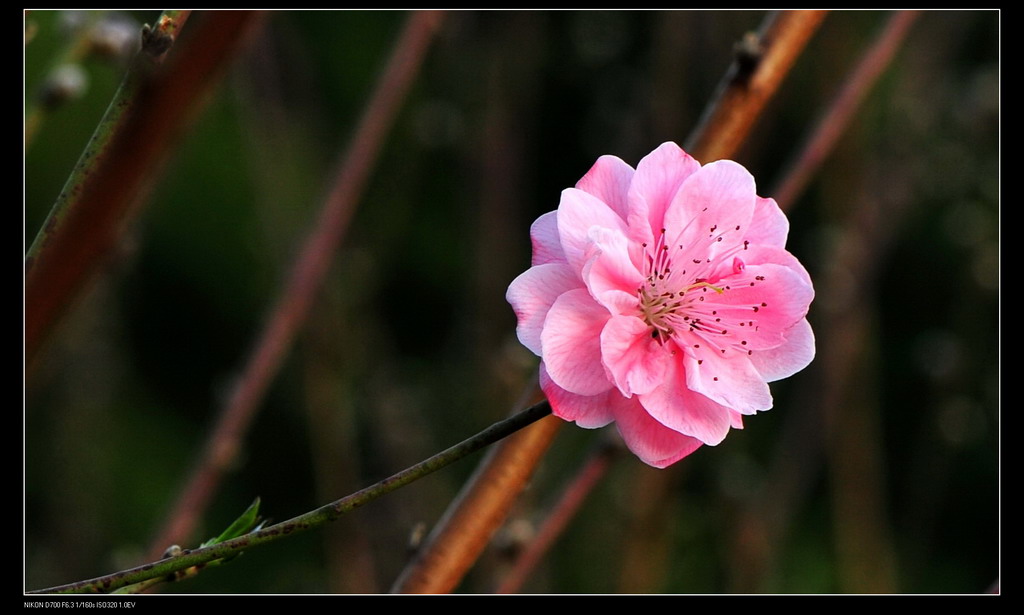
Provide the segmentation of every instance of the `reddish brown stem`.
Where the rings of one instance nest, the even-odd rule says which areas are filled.
[[[919,11],[900,11],[893,14],[868,51],[863,57],[840,92],[831,103],[826,114],[820,119],[810,138],[800,150],[799,157],[791,163],[782,184],[771,194],[784,210],[799,197],[809,180],[832,150],[835,143],[844,131],[865,97],[898,51],[910,27],[919,15]]]
[[[823,11],[782,11],[768,16],[756,36],[750,34],[738,46],[738,57],[720,84],[718,93],[705,111],[698,126],[688,140],[685,149],[703,163],[732,156],[747,137],[756,120],[827,13]],[[634,566],[629,566],[629,562],[641,562],[653,570],[662,552],[655,552],[665,543],[659,538],[664,534],[659,530],[667,521],[663,507],[647,502],[640,506],[626,529],[626,545],[621,592],[654,591],[659,581],[650,574]],[[669,482],[675,478],[671,472],[663,472],[655,475],[643,474],[637,477],[638,492],[651,499],[666,497]]]
[[[703,163],[731,157],[746,138],[765,104],[773,95],[810,38],[819,26],[827,11],[798,11],[779,11],[766,21],[758,35],[746,37],[737,48],[737,59],[724,78],[714,99],[706,110],[684,149]]]
[[[494,593],[502,594],[517,593],[540,561],[568,525],[592,490],[605,475],[616,455],[621,449],[606,442],[593,452],[567,487],[559,501],[553,508],[534,539],[520,555],[517,559],[514,566]]]
[[[228,467],[235,458],[241,441],[269,384],[276,374],[324,280],[333,256],[341,242],[367,179],[403,101],[419,70],[427,48],[442,20],[443,12],[413,12],[405,27],[367,105],[352,141],[339,167],[323,209],[297,260],[266,325],[208,441],[202,457],[163,527],[151,545],[150,556],[157,557],[169,544],[189,538],[198,518],[202,515]]]
[[[255,14],[249,11],[215,11],[207,14],[188,41],[162,66],[156,66],[156,59],[144,51],[140,52],[131,76],[134,96],[119,103],[130,107],[119,119],[109,142],[96,153],[98,160],[84,159],[77,164],[87,170],[78,181],[70,182],[61,196],[74,204],[48,218],[25,262],[25,352],[27,361],[35,356],[48,333],[79,292],[111,253],[132,214],[133,204],[141,202],[173,147],[172,143],[200,108],[206,92],[219,81],[220,74]],[[165,42],[174,38],[165,33]]]
[[[784,430],[779,449],[766,482],[771,488],[754,500],[742,516],[734,545],[733,583],[735,591],[751,591],[759,589],[767,571],[777,557],[776,552],[799,505],[812,481],[818,464],[812,460],[823,454],[819,423],[822,413],[797,405]],[[813,175],[830,152],[860,106],[863,99],[899,49],[909,28],[918,15],[916,11],[902,11],[891,16],[883,29],[867,49],[847,79],[842,91],[834,97],[825,113],[810,133],[777,190],[770,192],[784,210],[792,207]],[[869,311],[862,302],[857,309],[825,328],[837,335],[859,323],[860,313]],[[862,272],[875,266],[883,250],[871,248],[863,251],[850,271]],[[853,368],[844,360],[825,371],[829,382],[836,378],[843,379]],[[867,286],[850,296],[864,297],[871,292]],[[823,348],[820,360],[827,362],[833,351]],[[877,231],[859,233],[855,236],[877,237]],[[863,450],[855,455],[859,460],[867,456]],[[829,281],[827,277],[821,287],[827,292]],[[879,563],[874,568],[879,571],[884,567]],[[850,339],[861,340],[857,335],[851,335]],[[846,349],[850,344],[836,344]],[[850,342],[859,346],[861,341]],[[843,435],[854,433],[852,429]]]
[[[455,588],[483,550],[493,533],[503,522],[508,510],[532,475],[537,461],[548,448],[563,420],[553,416],[548,416],[529,426],[492,449],[477,471],[437,525],[416,557],[392,586],[392,593],[449,593]]]

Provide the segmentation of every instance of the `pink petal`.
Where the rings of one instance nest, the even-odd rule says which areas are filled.
[[[722,407],[749,415],[772,407],[773,402],[770,390],[762,375],[756,370],[745,352],[730,348],[723,353],[720,349],[709,348],[707,342],[699,348],[685,354],[684,362],[686,373],[686,387],[692,391]],[[728,420],[728,414],[724,418]]]
[[[565,420],[576,422],[578,426],[586,428],[597,428],[605,426],[614,419],[609,401],[609,395],[614,395],[620,397],[614,389],[594,396],[582,396],[568,392],[553,382],[546,370],[545,364],[541,361],[540,370],[540,386],[552,407],[553,414]]]
[[[648,415],[636,398],[630,399],[619,397],[613,408],[617,428],[628,448],[644,462],[655,467],[664,468],[678,461],[698,449],[703,444],[700,440],[680,433],[665,426]]]
[[[531,264],[536,265],[554,262],[567,263],[561,247],[557,224],[557,211],[551,211],[542,215],[532,224],[530,232],[532,244],[532,257]]]
[[[521,343],[537,355],[542,356],[541,333],[545,319],[552,305],[559,296],[565,292],[583,286],[577,276],[566,264],[556,263],[547,263],[532,267],[515,279],[510,285],[506,294],[506,300],[511,304],[518,320],[517,335]]]
[[[799,274],[808,287],[812,284],[809,274],[797,258],[783,248],[753,243],[748,245],[746,250],[739,253],[740,257],[747,262],[757,264],[772,264],[781,265],[790,269]]]
[[[633,264],[629,256],[629,242],[621,232],[595,226],[590,233],[592,244],[589,252],[590,256],[583,269],[583,278],[593,297],[613,313],[619,314],[627,312],[634,314],[637,310],[638,300],[636,294],[637,288],[643,285],[644,276]]]
[[[756,200],[756,187],[753,177],[740,165],[732,161],[722,160],[704,166],[687,178],[668,207],[664,217],[664,225],[667,230],[666,238],[670,246],[683,246],[686,261],[691,258],[715,260],[717,254],[741,244],[753,216]]]
[[[706,293],[705,310],[713,309],[721,320],[724,332],[736,341],[743,340],[745,350],[758,351],[777,347],[785,341],[784,333],[805,316],[814,294],[813,288],[806,283],[802,274],[780,264],[747,265],[742,274],[718,281],[724,290],[721,294],[710,291]]]
[[[771,382],[789,377],[805,368],[813,359],[815,355],[815,339],[807,319],[802,319],[784,333],[786,339],[784,344],[774,348],[753,353],[750,358],[753,365],[767,382]]]
[[[586,289],[579,288],[565,292],[557,298],[547,315],[541,335],[541,343],[547,370],[553,381],[563,389],[579,395],[590,396],[605,392],[613,386],[608,378],[601,360],[600,334],[610,316],[608,310],[595,302]]]
[[[633,168],[615,156],[606,155],[600,157],[593,166],[575,187],[596,197],[605,203],[624,220],[627,218],[627,194],[634,172]]]
[[[813,359],[816,344],[806,315],[815,290],[806,269],[785,249],[789,222],[774,200],[757,196],[754,179],[742,166],[727,160],[702,166],[673,143],[664,143],[641,161],[635,170],[615,156],[602,156],[575,186],[562,192],[558,210],[541,216],[531,228],[534,267],[512,282],[506,295],[518,317],[517,335],[528,348],[541,355],[540,382],[556,415],[585,427],[598,427],[614,420],[628,447],[648,464],[662,468],[693,452],[702,444],[717,445],[733,428],[742,429],[744,416],[773,406],[768,382],[795,374]]]
[[[628,219],[633,240],[651,242],[665,225],[664,221],[665,213],[683,182],[692,174],[700,170],[700,164],[674,143],[666,142],[642,159],[638,165],[629,190],[629,212]]]
[[[788,220],[774,199],[757,197],[753,216],[751,220],[745,237],[750,243],[783,248],[786,244],[789,228]]]
[[[706,397],[687,388],[687,372],[683,362],[683,352],[679,351],[669,363],[661,385],[648,394],[639,396],[640,401],[651,417],[671,430],[696,438],[705,444],[716,445],[725,438],[731,425],[730,409],[719,404]]]
[[[601,350],[604,363],[619,390],[625,397],[648,393],[661,384],[670,358],[668,349],[651,336],[652,327],[639,318],[632,316],[613,316],[604,327],[601,336]]]
[[[743,423],[742,419],[743,415],[739,413],[734,410],[730,410],[730,419],[732,428],[737,429],[743,429]]]
[[[558,227],[561,245],[568,262],[577,273],[581,271],[588,257],[588,251],[591,245],[590,230],[595,227],[616,230],[623,234],[626,234],[626,224],[608,205],[591,194],[575,188],[570,188],[563,191],[558,211]]]

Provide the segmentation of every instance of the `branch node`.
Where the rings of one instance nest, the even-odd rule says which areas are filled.
[[[173,46],[174,38],[163,28],[153,28],[148,24],[144,24],[141,31],[141,48],[154,59],[159,59]]]
[[[765,48],[758,34],[754,32],[747,32],[740,41],[736,41],[733,48],[737,70],[735,76],[735,81],[740,82],[746,82],[756,69],[764,54]]]

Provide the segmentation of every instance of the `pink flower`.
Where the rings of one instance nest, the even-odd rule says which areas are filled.
[[[532,224],[533,266],[512,282],[506,295],[518,318],[517,336],[525,346],[542,358],[539,379],[555,415],[590,429],[614,422],[628,447],[646,463],[664,468],[705,445],[721,443],[731,427],[742,428],[742,416],[773,407],[768,383],[791,375],[807,366],[814,356],[814,336],[805,317],[815,292],[806,270],[785,248],[789,222],[774,200],[757,197],[753,177],[738,163],[723,160],[702,166],[673,143],[665,143],[643,159],[635,170],[615,156],[602,156],[575,187],[563,190],[558,210],[543,215]]]

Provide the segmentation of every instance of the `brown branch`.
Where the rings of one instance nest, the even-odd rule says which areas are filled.
[[[781,11],[770,16],[757,35],[748,35],[737,47],[737,58],[723,79],[716,94],[684,148],[698,160],[704,163],[732,156],[747,136],[765,104],[773,95],[810,38],[819,26],[827,11]]]
[[[206,14],[187,41],[162,67],[150,48],[143,46],[120,92],[129,91],[133,96],[118,99],[101,123],[25,259],[25,359],[31,360],[58,319],[111,253],[132,214],[133,204],[142,202],[182,130],[198,112],[208,90],[216,84],[237,43],[256,16],[250,11],[216,11]],[[165,43],[174,39],[165,33],[160,39]],[[164,32],[160,27],[150,32]]]
[[[499,594],[517,593],[525,582],[529,575],[568,525],[592,490],[605,475],[613,460],[623,448],[604,440],[589,457],[568,485],[561,498],[552,509],[535,537],[517,559],[512,569],[507,575],[495,592]]]
[[[721,82],[718,93],[705,111],[698,126],[687,141],[686,150],[703,163],[732,156],[748,135],[754,123],[825,16],[824,11],[784,11],[768,15],[761,27],[759,35],[748,35],[737,47],[737,58]],[[624,532],[626,545],[620,590],[629,593],[654,590],[660,582],[649,573],[664,554],[661,528],[669,521],[663,506],[653,505],[652,501],[667,497],[670,482],[679,478],[674,472],[651,474],[641,467],[638,471],[636,492],[647,500],[637,510]],[[638,567],[642,564],[647,566],[647,572]]]
[[[911,26],[919,15],[919,11],[900,11],[894,13],[846,82],[843,88],[830,105],[827,112],[819,121],[812,135],[800,150],[800,156],[789,165],[782,184],[771,194],[784,210],[799,197],[808,182],[828,155],[858,109],[864,98],[893,59]]]
[[[442,20],[443,13],[427,11],[412,13],[378,82],[341,164],[321,213],[297,260],[266,325],[208,441],[202,457],[166,522],[151,546],[150,555],[156,557],[169,545],[189,537],[224,474],[236,456],[241,441],[269,384],[276,374],[323,282],[334,254],[344,235],[371,170],[404,99],[419,70],[427,48]]]
[[[770,486],[755,498],[741,515],[733,548],[733,590],[741,592],[758,591],[766,573],[777,558],[778,547],[784,541],[794,513],[806,497],[819,468],[818,458],[824,454],[822,415],[820,408],[832,405],[796,403],[787,419],[765,484]],[[892,15],[850,74],[841,92],[835,96],[795,157],[777,190],[769,192],[784,209],[791,208],[849,124],[864,98],[900,47],[908,30],[918,15],[917,11],[903,11]],[[829,318],[824,329],[838,334],[857,324],[861,313],[868,311],[869,301],[858,301],[858,308],[832,323],[827,310],[821,318]],[[883,252],[880,247],[868,247],[847,263],[851,271],[863,272],[876,266]],[[853,367],[842,361],[823,371],[827,382],[847,380]],[[835,351],[824,347],[819,360],[824,364]],[[869,287],[861,287],[850,296],[863,297],[870,295]],[[823,296],[827,296],[832,282],[827,277],[821,286]],[[877,237],[877,229],[854,234],[866,237]],[[862,338],[851,334],[855,346],[860,347]],[[848,344],[835,344],[831,346],[848,348]]]
[[[455,588],[486,546],[493,533],[503,522],[508,510],[528,481],[542,454],[546,451],[563,420],[553,416],[547,416],[494,447],[427,539],[423,547],[391,588],[391,593],[449,593]]]

